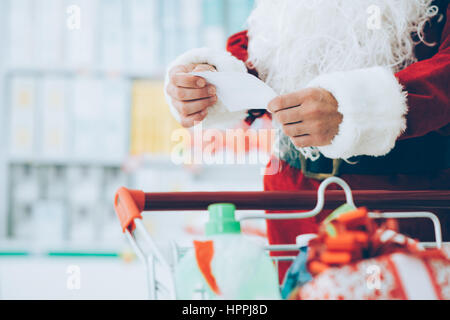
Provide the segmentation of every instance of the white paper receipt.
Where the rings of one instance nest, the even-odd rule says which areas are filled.
[[[276,92],[261,80],[251,74],[235,72],[192,72],[192,74],[203,78],[209,83],[215,86],[217,91],[217,96],[230,112],[252,109],[267,109],[269,102],[277,96]]]

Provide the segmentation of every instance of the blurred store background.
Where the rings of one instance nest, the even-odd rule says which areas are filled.
[[[114,193],[122,185],[147,191],[242,190],[262,190],[261,164],[235,165],[175,165],[171,159],[172,142],[169,134],[179,127],[170,115],[163,97],[163,77],[166,65],[186,49],[202,46],[224,48],[228,36],[245,28],[245,21],[253,5],[253,0],[0,0],[0,210],[0,298],[146,298],[143,267],[134,256],[122,234],[112,206]],[[184,237],[202,231],[198,213],[179,215],[157,213],[145,221],[151,233],[160,238]],[[82,286],[73,288],[69,280],[80,273]],[[262,225],[248,227],[256,230]]]

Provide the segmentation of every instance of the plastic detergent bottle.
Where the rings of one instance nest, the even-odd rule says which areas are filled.
[[[209,213],[209,219],[205,229],[206,240],[200,241],[194,241],[194,249],[188,252],[180,261],[175,270],[175,277],[177,292],[177,299],[246,299],[250,300],[265,299],[280,299],[277,271],[274,264],[269,257],[263,246],[252,239],[241,234],[240,224],[235,218],[235,206],[231,204],[213,204],[208,207]]]

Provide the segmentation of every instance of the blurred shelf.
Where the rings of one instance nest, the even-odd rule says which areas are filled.
[[[5,250],[7,251],[0,250],[0,257],[29,257],[34,256],[59,257],[63,257],[67,258],[74,257],[81,257],[104,258],[120,258],[121,254],[117,252],[95,251],[46,251],[42,251],[38,252],[34,251],[13,251]]]
[[[9,240],[0,241],[0,257],[20,257],[41,256],[58,258],[56,257],[76,257],[109,258],[120,258],[125,255],[130,255],[130,251],[124,244],[124,242],[114,244],[110,244],[95,242],[90,244],[70,243],[71,242],[56,244],[41,244],[31,241]]]
[[[8,164],[30,165],[39,166],[89,166],[112,167],[122,167],[126,160],[124,159],[107,159],[97,158],[57,157],[52,158],[50,157],[22,157],[12,156],[7,159]]]
[[[244,2],[254,2],[250,0],[229,1],[217,0],[183,1],[184,6],[177,7],[178,0],[126,1],[101,1],[99,9],[93,9],[88,0],[83,2],[83,24],[87,23],[79,37],[71,35],[60,28],[61,19],[65,18],[64,4],[56,0],[38,7],[32,0],[20,1],[0,1],[0,34],[4,42],[0,48],[0,108],[5,116],[1,128],[4,141],[0,146],[0,254],[17,255],[49,254],[53,256],[111,254],[117,253],[120,246],[111,243],[103,244],[94,243],[87,245],[76,244],[41,246],[32,241],[20,244],[6,242],[3,237],[9,234],[17,234],[13,231],[17,224],[13,217],[27,214],[28,210],[16,210],[12,205],[16,181],[12,168],[22,166],[29,170],[15,170],[20,173],[31,171],[28,185],[44,185],[42,181],[53,181],[53,172],[35,174],[43,167],[61,167],[69,169],[73,166],[101,168],[102,174],[89,173],[90,182],[97,184],[97,176],[108,177],[102,179],[115,182],[116,169],[124,171],[127,185],[132,180],[134,172],[126,169],[130,162],[122,152],[113,159],[107,158],[108,153],[98,152],[77,157],[67,153],[61,156],[43,156],[36,152],[42,143],[41,123],[33,125],[33,136],[39,136],[29,153],[15,153],[21,156],[14,156],[8,153],[9,126],[13,123],[10,116],[13,107],[12,92],[14,81],[30,81],[34,85],[27,92],[33,94],[34,122],[42,111],[46,88],[43,84],[48,80],[63,81],[62,89],[66,111],[83,104],[77,104],[77,97],[84,102],[90,103],[84,87],[91,88],[90,84],[83,86],[85,81],[101,82],[116,81],[124,83],[124,91],[128,102],[133,101],[132,91],[135,80],[144,79],[162,87],[165,74],[165,65],[189,48],[216,46],[218,41],[222,49],[225,43],[225,32],[240,28],[250,8]],[[170,171],[174,172],[172,179],[179,181],[181,186],[194,175],[212,171],[231,176],[225,166],[217,165],[188,166],[172,162],[169,156],[152,156],[142,160],[142,166],[136,166],[137,170],[148,169],[161,172],[161,183],[167,182]],[[227,166],[242,175],[249,171],[248,166]],[[71,188],[80,185],[82,190],[90,190],[77,181]],[[92,207],[87,214],[94,215],[96,209]],[[96,134],[85,134],[88,140]],[[75,95],[76,87],[83,94]],[[207,3],[208,10],[203,9],[203,2]],[[123,145],[125,152],[132,149]],[[141,170],[134,175],[145,175]],[[129,124],[129,118],[120,117]],[[24,177],[28,178],[28,173],[16,177]],[[211,32],[215,35],[212,39],[208,36]],[[123,241],[119,231],[116,236]],[[107,204],[113,203],[108,196]],[[73,123],[78,120],[71,117]],[[128,126],[126,132],[132,132]],[[180,171],[190,172],[184,175]],[[234,18],[227,20],[227,16]]]
[[[19,67],[15,68],[9,68],[3,72],[7,76],[27,75],[28,76],[43,76],[54,75],[68,77],[83,76],[87,76],[105,78],[117,78],[140,79],[147,79],[160,80],[164,79],[165,73],[164,67],[154,72],[146,71],[133,71],[113,70],[109,70],[93,68],[86,68],[42,67],[24,67],[22,68]]]

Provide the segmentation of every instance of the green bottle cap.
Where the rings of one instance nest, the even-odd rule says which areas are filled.
[[[236,221],[235,216],[235,205],[230,203],[219,203],[217,204],[213,204],[208,206],[209,216],[209,220],[206,225],[205,230],[206,237],[207,236],[222,234],[233,234],[241,232],[240,222]]]

